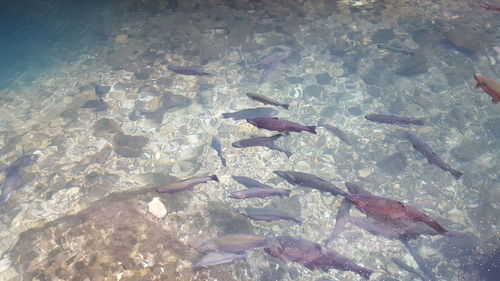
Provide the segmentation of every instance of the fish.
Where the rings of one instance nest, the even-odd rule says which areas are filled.
[[[337,237],[344,231],[347,224],[349,220],[349,215],[351,204],[348,200],[344,199],[341,203],[341,204],[337,212],[335,225],[330,235],[325,242],[325,245],[327,245]]]
[[[199,261],[192,266],[195,268],[199,268],[201,267],[206,268],[208,267],[232,262],[232,261],[244,259],[246,258],[246,253],[238,253],[222,252],[218,252],[214,251],[216,252],[210,252],[203,256],[200,261]]]
[[[351,182],[347,182],[347,181],[344,183],[346,187],[351,194],[359,194],[370,195],[374,195],[359,185]]]
[[[494,80],[479,73],[474,73],[473,76],[476,82],[475,88],[480,88],[486,93],[492,97],[492,103],[496,104],[500,102],[500,84],[495,81]]]
[[[367,114],[369,115],[365,115],[365,119],[375,122],[402,125],[406,125],[410,124],[419,125],[419,126],[424,125],[424,120],[422,119],[410,118],[398,116],[391,115],[371,114]]]
[[[281,102],[276,101],[262,95],[261,95],[254,93],[247,93],[246,95],[250,98],[256,101],[260,102],[264,104],[269,105],[279,106],[284,108],[288,110],[289,108],[289,104],[279,103]]]
[[[267,239],[263,250],[271,256],[279,259],[285,262],[296,262],[302,264],[307,268],[311,270],[321,270],[326,272],[333,268],[343,270],[347,270],[355,272],[368,279],[373,272],[372,270],[361,267],[357,265],[351,260],[332,250],[326,249],[318,243],[298,237],[288,236],[279,236]]]
[[[231,193],[229,197],[232,198],[236,199],[259,198],[264,198],[274,196],[284,197],[290,195],[291,191],[290,189],[286,189],[266,188],[248,188],[250,189],[246,189],[237,191]]]
[[[250,65],[250,66],[267,65],[273,64],[282,63],[288,59],[292,52],[291,50],[285,50],[287,51],[283,51],[277,52],[267,57],[266,57],[257,63],[255,64]]]
[[[302,172],[276,170],[272,172],[281,177],[291,184],[309,188],[316,189],[323,192],[327,192],[335,196],[339,195],[346,196],[348,193],[342,190],[333,184],[326,181],[314,175]]]
[[[344,198],[354,204],[358,209],[369,217],[390,224],[396,224],[404,220],[407,220],[424,223],[438,232],[438,233],[443,235],[449,232],[437,222],[427,215],[412,207],[399,201],[379,196],[358,194],[349,194]]]
[[[26,167],[30,166],[36,163],[40,156],[36,154],[24,154],[17,159],[11,164],[5,168],[0,171],[1,172],[5,173],[5,177],[4,181],[0,185],[2,190],[0,196],[0,204],[5,202],[9,200],[12,192],[20,188],[21,184],[22,176],[22,169]]]
[[[449,172],[457,181],[462,175],[464,173],[454,169],[448,164],[444,162],[427,144],[420,140],[414,135],[406,131],[405,135],[415,149],[427,158],[429,164],[433,164],[445,171]]]
[[[250,118],[246,119],[249,123],[259,128],[265,129],[273,131],[286,132],[298,132],[307,131],[313,134],[317,134],[316,130],[316,126],[307,126],[301,125],[291,121],[280,119],[276,117],[256,117],[254,118]]]
[[[279,210],[268,208],[258,208],[246,207],[244,208],[238,208],[237,211],[240,214],[255,220],[271,221],[280,220],[290,220],[300,224],[303,222],[303,218],[293,216]]]
[[[232,176],[232,177],[234,180],[248,188],[274,188],[270,186],[263,184],[258,181],[248,177],[242,176]]]
[[[175,72],[176,73],[184,75],[199,76],[206,76],[211,75],[210,73],[206,72],[205,72],[198,67],[194,66],[177,66],[169,65],[167,68],[167,69]]]
[[[272,108],[266,107],[259,107],[255,108],[251,108],[242,110],[236,112],[228,113],[223,113],[222,116],[224,118],[231,118],[235,120],[241,120],[251,118],[259,117],[274,116],[278,114],[278,111]]]
[[[301,238],[297,237],[289,236],[278,236],[267,239],[264,246],[264,251],[271,256],[279,259],[285,262],[297,262],[303,264],[308,264],[321,257],[326,253],[326,249],[319,244],[315,242]]]
[[[338,138],[343,142],[351,146],[353,145],[353,139],[352,141],[351,137],[347,136],[345,132],[338,128],[322,122],[317,124],[320,126],[324,128],[328,131],[330,132]]]
[[[162,186],[156,187],[155,190],[160,193],[174,193],[186,190],[192,189],[197,185],[201,183],[205,183],[211,180],[218,182],[220,182],[219,181],[218,177],[214,174],[206,177],[202,177],[194,178],[183,180],[179,182],[170,183]]]
[[[237,141],[232,143],[232,146],[238,148],[243,148],[257,146],[263,146],[268,148],[272,150],[276,150],[282,152],[288,157],[292,156],[292,152],[283,149],[275,145],[274,142],[277,139],[283,136],[286,136],[283,134],[276,134],[276,135],[269,137],[253,137],[249,139],[245,139]]]
[[[486,10],[496,11],[500,11],[500,5],[496,5],[482,1],[479,1],[479,7],[480,7]]]
[[[223,166],[227,166],[226,160],[222,153],[222,149],[220,140],[216,137],[213,137],[211,143],[211,147],[215,149],[218,155],[221,160]]]
[[[265,241],[266,237],[256,235],[240,234],[231,234],[227,235],[224,235],[213,239],[206,242],[200,247],[197,249],[203,252],[216,251],[224,252],[241,253],[251,249],[264,246]]]
[[[270,64],[266,67],[265,68],[261,74],[260,78],[259,79],[259,84],[262,84],[269,79],[279,66],[279,63],[275,62],[277,63],[272,63]]]
[[[328,250],[324,255],[307,264],[304,264],[308,269],[313,270],[318,269],[327,272],[332,268],[340,270],[351,271],[356,273],[367,279],[375,272],[373,270],[359,266],[355,262],[340,254],[332,250]]]

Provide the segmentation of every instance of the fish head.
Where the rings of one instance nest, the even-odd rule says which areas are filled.
[[[240,141],[235,141],[237,142],[233,142],[232,145],[233,147],[238,148],[243,148],[243,146]]]
[[[362,200],[362,196],[359,195],[361,194],[349,194],[345,196],[345,199],[352,203],[358,207],[362,209],[366,208],[367,206],[367,202],[364,201],[366,200]]]
[[[257,121],[253,119],[246,119],[247,122],[255,126],[259,126],[257,124]]]
[[[243,194],[239,193],[232,193],[228,196],[231,198],[236,199],[245,199],[245,196]],[[237,211],[237,212],[241,214],[241,213]]]
[[[247,214],[246,209],[243,207],[239,207],[241,208],[237,208],[236,211],[238,214],[244,215],[246,216]]]
[[[473,76],[476,82],[476,87],[477,87],[481,84],[483,83],[483,78],[482,74],[478,73],[474,73]]]

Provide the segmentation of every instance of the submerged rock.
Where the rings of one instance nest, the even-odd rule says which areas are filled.
[[[149,141],[148,137],[142,136],[136,136],[126,135],[120,132],[113,137],[113,147],[116,153],[121,156],[126,157],[137,157],[141,155],[144,147]]]

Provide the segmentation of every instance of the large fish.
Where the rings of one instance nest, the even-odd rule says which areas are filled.
[[[473,76],[476,82],[475,88],[480,88],[486,93],[492,97],[492,102],[495,104],[500,102],[500,84],[490,78],[487,77],[479,73],[474,73],[474,75]]]
[[[238,148],[243,148],[257,146],[263,146],[268,148],[272,150],[276,150],[282,152],[289,157],[293,154],[292,153],[279,147],[274,144],[274,141],[283,136],[285,135],[283,134],[279,134],[269,137],[253,137],[249,139],[245,139],[237,141],[232,143],[232,146]]]
[[[251,249],[263,246],[266,238],[262,236],[242,234],[230,234],[228,235],[224,235],[208,241],[203,244],[203,245],[197,249],[204,252],[215,251],[230,252],[239,253],[244,252]]]
[[[175,72],[176,73],[184,75],[199,76],[207,76],[212,74],[205,72],[198,67],[194,66],[177,66],[169,65],[167,68],[167,69]]]
[[[223,166],[227,166],[225,157],[223,156],[222,152],[222,148],[220,140],[216,137],[213,137],[211,143],[211,147],[215,149],[218,155],[221,160],[221,162]]]
[[[12,192],[16,190],[21,186],[22,174],[22,169],[28,166],[35,164],[39,157],[39,155],[35,154],[26,154],[23,155],[8,166],[0,171],[5,173],[5,177],[4,181],[0,185],[2,191],[0,195],[0,204],[9,200]]]
[[[197,185],[201,183],[205,183],[211,180],[219,182],[219,178],[215,175],[211,175],[211,176],[188,179],[177,182],[172,183],[161,186],[155,188],[157,192],[164,193],[173,193],[186,190],[192,189]]]
[[[276,101],[262,95],[261,95],[254,93],[247,93],[246,95],[252,99],[256,101],[258,101],[267,105],[281,106],[282,107],[288,110],[289,108],[289,104],[279,103],[281,102]]]
[[[205,268],[221,264],[229,263],[233,261],[238,260],[245,259],[246,255],[245,253],[240,253],[220,252],[209,252],[209,253],[203,256],[200,261],[199,261],[193,265],[194,268],[198,268],[202,267]]]
[[[344,196],[348,194],[333,184],[326,181],[314,175],[302,172],[276,170],[272,172],[281,177],[291,184],[294,185],[316,189],[320,191],[330,193],[335,196],[340,195]]]
[[[248,188],[274,188],[251,178],[243,176],[232,176],[232,177],[234,180]]]
[[[255,208],[247,207],[245,208],[237,208],[237,212],[245,216],[255,220],[271,221],[280,220],[290,220],[300,224],[303,222],[303,218],[293,216],[279,210],[268,208]]]
[[[290,121],[282,119],[275,117],[256,117],[254,118],[247,118],[247,122],[259,128],[265,129],[273,131],[286,132],[298,132],[307,131],[313,134],[317,134],[316,130],[316,126],[306,126]]]
[[[333,268],[343,270],[347,270],[355,272],[368,279],[373,272],[372,270],[361,267],[357,265],[351,260],[332,250],[327,250],[317,243],[312,241],[296,237],[288,236],[280,236],[267,239],[263,250],[270,255],[286,262],[290,261],[300,263],[312,270],[318,269],[326,272]]]
[[[391,115],[371,114],[367,114],[369,115],[365,115],[365,119],[366,119],[370,121],[381,123],[404,125],[412,124],[417,125],[424,125],[424,121],[423,119],[411,118],[404,117]]]
[[[236,112],[228,113],[223,113],[222,116],[224,118],[231,118],[235,120],[241,120],[250,118],[261,117],[274,116],[278,114],[278,111],[272,108],[266,107],[259,107],[255,108],[251,108],[242,110]]]
[[[286,189],[266,188],[248,188],[250,189],[246,189],[237,191],[231,193],[229,197],[236,199],[259,198],[264,198],[274,196],[284,197],[290,195],[291,191],[290,189]]]
[[[345,198],[356,206],[361,211],[369,217],[381,222],[394,225],[405,221],[406,220],[421,222],[426,224],[441,234],[446,234],[448,231],[438,223],[427,215],[412,207],[399,201],[378,196],[358,194],[348,194]]]
[[[457,181],[461,177],[463,173],[452,168],[449,164],[444,162],[430,147],[430,146],[425,143],[419,139],[414,135],[408,132],[404,133],[414,148],[416,150],[426,157],[429,163],[435,165],[443,170],[449,172]]]

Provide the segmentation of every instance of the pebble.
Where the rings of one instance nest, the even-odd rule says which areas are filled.
[[[148,208],[149,212],[159,219],[164,218],[162,217],[166,216],[167,211],[165,206],[158,197],[154,197],[148,204]]]
[[[120,34],[116,36],[114,41],[116,42],[114,43],[121,44],[125,44],[128,40],[128,35],[126,34]]]

